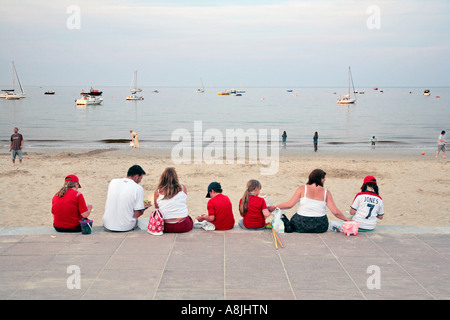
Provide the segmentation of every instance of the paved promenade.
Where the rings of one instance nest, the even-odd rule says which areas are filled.
[[[0,228],[0,299],[7,300],[40,299],[90,300],[94,299],[207,300],[292,300],[315,299],[344,299],[349,300],[398,299],[443,300],[450,299],[450,228],[393,226],[379,226],[376,231],[348,237],[341,233],[329,232],[321,234],[279,234],[283,247],[276,249],[271,231],[243,231],[237,225],[233,230],[208,232],[198,228],[186,234],[165,234],[161,236],[153,236],[142,230],[125,233],[114,233],[104,232],[101,227],[95,227],[91,235],[57,233],[51,228]]]

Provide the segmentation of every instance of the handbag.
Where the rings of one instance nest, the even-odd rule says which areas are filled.
[[[158,208],[151,213],[147,230],[147,232],[153,235],[163,235],[164,225],[164,220],[162,214]]]

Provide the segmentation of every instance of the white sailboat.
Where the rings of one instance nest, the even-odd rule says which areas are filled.
[[[14,62],[12,62],[12,70],[13,74],[12,81],[12,89],[1,90],[4,92],[0,94],[0,98],[4,98],[8,100],[17,100],[23,98],[25,98],[25,92],[19,78]],[[20,93],[16,93],[15,90],[15,78],[17,78],[20,90]]]
[[[349,94],[344,95],[344,96],[336,102],[339,104],[354,104],[356,101],[355,89],[354,88],[352,76],[350,66],[349,68],[348,74],[349,78],[348,93]],[[354,98],[351,98],[350,94],[351,92],[350,87],[351,83],[353,87],[353,92]]]
[[[134,74],[133,81],[130,90],[131,94],[126,97],[126,100],[143,100],[143,97],[136,94],[138,92],[142,92],[142,89],[138,88],[137,85],[137,71],[135,71]]]
[[[196,92],[199,93],[204,93],[205,92],[204,87],[202,80],[203,79],[199,79],[201,80],[201,83],[202,87],[197,89]]]

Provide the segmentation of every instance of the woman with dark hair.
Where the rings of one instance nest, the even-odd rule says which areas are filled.
[[[320,169],[315,169],[310,174],[306,185],[298,187],[293,196],[290,200],[276,206],[269,206],[269,211],[273,212],[276,208],[283,209],[289,209],[298,203],[297,213],[293,215],[290,221],[283,215],[282,219],[284,222],[286,232],[312,233],[322,233],[328,231],[328,219],[326,213],[326,206],[339,220],[349,221],[350,219],[344,216],[342,212],[338,209],[333,200],[331,193],[324,188],[324,185],[326,173]]]
[[[75,175],[69,175],[65,177],[65,182],[63,186],[54,196],[52,200],[52,213],[54,217],[54,222],[53,224],[56,231],[61,232],[81,232],[80,222],[83,218],[87,218],[90,214],[92,209],[92,205],[87,205],[83,196],[78,190],[81,186],[78,177]]]
[[[377,219],[382,219],[384,215],[384,207],[382,199],[379,194],[376,178],[372,176],[366,176],[361,187],[361,192],[356,195],[351,206],[350,212],[352,220],[357,221],[359,225],[359,230],[365,231],[374,229],[377,223]]]
[[[181,233],[190,231],[193,227],[193,219],[189,216],[187,206],[187,188],[179,182],[175,168],[171,167],[165,169],[160,178],[158,187],[154,194],[155,204],[155,208],[160,210],[164,219],[164,232],[171,233]]]

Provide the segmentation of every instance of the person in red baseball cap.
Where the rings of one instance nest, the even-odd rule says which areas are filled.
[[[384,206],[382,198],[380,197],[376,178],[373,176],[366,176],[363,181],[363,185],[361,187],[361,191],[355,197],[350,209],[351,219],[358,222],[360,231],[365,231],[372,230],[376,227],[377,219],[383,219],[384,213]]]
[[[54,221],[53,225],[56,231],[61,232],[81,232],[80,222],[83,218],[87,218],[90,214],[92,209],[92,204],[87,205],[83,196],[78,190],[81,187],[78,176],[72,174],[65,177],[65,181],[63,186],[54,196],[52,200],[52,213],[54,217]]]

